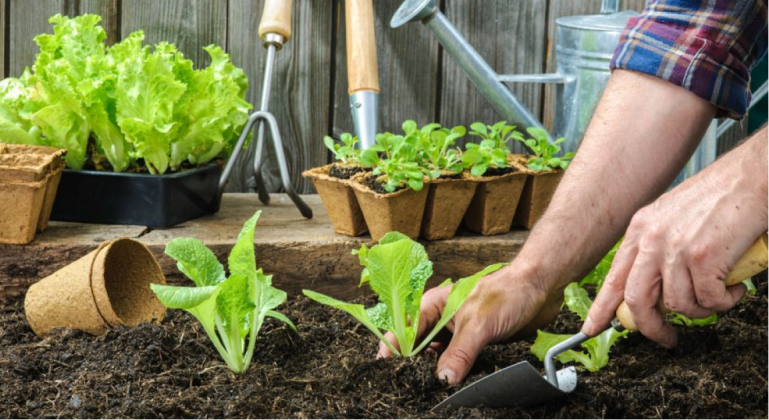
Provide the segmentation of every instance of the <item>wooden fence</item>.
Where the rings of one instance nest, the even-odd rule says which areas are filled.
[[[201,47],[215,43],[227,49],[235,63],[245,69],[252,83],[247,99],[258,105],[265,53],[256,33],[263,6],[263,0],[0,0],[0,53],[3,57],[2,76],[16,76],[33,63],[37,48],[33,41],[35,34],[51,31],[48,18],[58,13],[73,16],[86,13],[100,14],[111,43],[138,29],[144,30],[148,42],[169,41],[200,65],[207,64],[207,55]],[[352,131],[353,125],[348,107],[343,0],[294,0],[292,40],[278,53],[270,107],[278,120],[294,184],[301,193],[313,192],[312,185],[300,177],[302,170],[327,163],[330,157],[322,142],[323,135]],[[413,119],[422,124],[435,121],[448,125],[467,124],[477,120],[491,122],[500,119],[451,59],[443,53],[438,43],[421,24],[413,24],[394,30],[389,27],[389,22],[401,0],[374,0],[381,89],[380,130],[397,131],[404,119]],[[601,0],[440,0],[442,10],[486,60],[500,73],[538,73],[555,70],[554,47],[555,19],[567,15],[599,13]],[[549,87],[529,84],[512,87],[522,102],[547,124],[552,121],[551,108],[553,93]],[[231,192],[253,189],[252,160],[242,159],[229,185]],[[267,156],[265,179],[271,191],[280,191],[279,174],[271,152]],[[623,7],[641,11],[646,0],[623,0]],[[733,138],[740,138],[742,129],[737,125]]]

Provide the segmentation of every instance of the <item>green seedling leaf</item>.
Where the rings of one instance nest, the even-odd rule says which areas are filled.
[[[479,280],[484,276],[500,268],[501,264],[491,266],[472,276],[460,280],[452,286],[443,317],[433,330],[416,349],[415,346],[420,316],[420,307],[425,285],[433,273],[432,265],[423,246],[398,232],[390,232],[382,237],[379,244],[369,248],[364,245],[357,253],[364,268],[360,285],[368,284],[379,297],[379,304],[367,310],[361,305],[349,304],[305,289],[305,295],[318,302],[347,312],[369,328],[379,339],[383,340],[382,330],[392,332],[398,344],[398,351],[389,342],[385,342],[395,354],[409,357],[419,352],[456,313]]]
[[[229,256],[230,277],[226,277],[223,268],[213,253],[198,240],[187,238],[177,239],[168,244],[165,252],[177,261],[178,268],[193,281],[197,287],[183,287],[159,285],[150,285],[153,291],[161,302],[168,308],[186,310],[198,319],[217,351],[230,369],[237,373],[247,370],[253,357],[257,335],[266,317],[274,318],[286,323],[295,330],[293,322],[273,309],[286,302],[286,293],[272,287],[272,277],[263,274],[261,269],[257,270],[254,253],[254,232],[260,212],[255,215],[245,223]]]

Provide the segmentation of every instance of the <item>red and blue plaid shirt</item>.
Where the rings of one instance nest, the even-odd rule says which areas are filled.
[[[751,96],[749,85],[750,79],[750,68],[767,52],[767,5],[765,0],[656,0],[650,3],[640,16],[631,19],[621,39],[611,63],[611,69],[625,69],[652,75],[684,88],[718,106],[718,117],[742,118],[746,112]]]

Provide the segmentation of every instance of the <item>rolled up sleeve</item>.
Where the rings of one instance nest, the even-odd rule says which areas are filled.
[[[659,0],[651,3],[641,15],[631,19],[621,37],[620,43],[611,62],[611,69],[626,69],[654,76],[684,88],[715,105],[718,109],[717,116],[741,119],[745,114],[751,98],[750,87],[750,68],[767,52],[767,6],[765,0],[753,1],[713,0],[707,1]]]

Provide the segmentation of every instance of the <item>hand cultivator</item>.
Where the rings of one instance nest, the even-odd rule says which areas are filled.
[[[264,157],[264,124],[268,124],[275,151],[281,175],[282,185],[288,195],[305,218],[311,219],[313,215],[312,209],[301,199],[292,185],[288,167],[277,122],[273,114],[268,111],[269,101],[276,54],[291,37],[291,14],[292,0],[266,0],[264,9],[259,29],[259,35],[263,42],[263,46],[267,49],[267,54],[260,107],[259,111],[252,113],[244,129],[222,174],[219,184],[220,194],[223,190],[237,160],[238,155],[255,125],[257,133],[254,164],[254,173],[256,188],[260,201],[264,204],[269,204],[270,196],[266,189],[262,173],[262,168]]]

